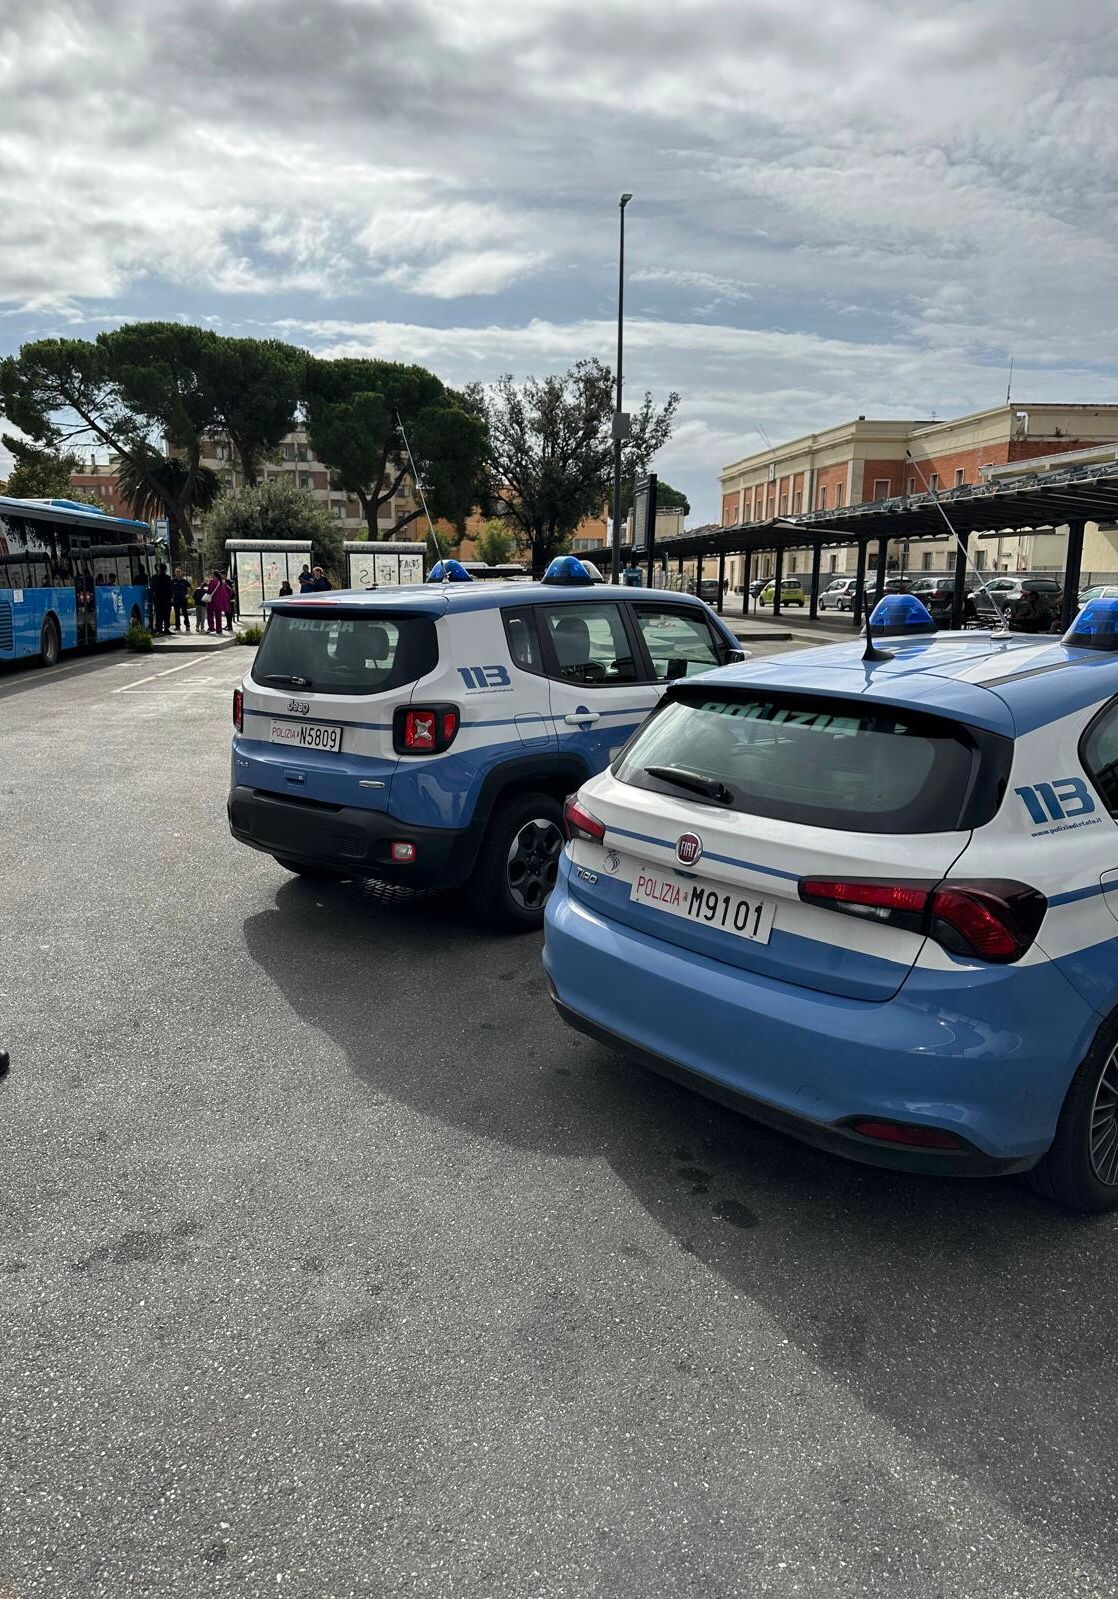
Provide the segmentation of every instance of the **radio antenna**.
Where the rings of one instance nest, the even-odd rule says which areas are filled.
[[[961,540],[939,498],[938,491],[932,487],[920,466],[914,459],[910,450],[906,449],[905,456],[923,483],[925,492],[931,495],[934,503],[945,523],[957,550],[962,552],[966,564],[970,569],[978,585],[982,586],[981,576],[966,547]],[[998,626],[992,631],[1005,633],[1009,630],[1005,614],[997,595],[993,590],[989,590],[989,595],[998,617]]]
[[[428,533],[434,552],[436,563],[443,561],[442,582],[448,581],[446,566],[438,541],[414,460],[401,415],[397,411],[397,421],[407,454],[413,478],[428,525]]]

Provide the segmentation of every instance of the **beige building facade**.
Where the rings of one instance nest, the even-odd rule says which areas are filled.
[[[1012,404],[946,421],[930,419],[879,420],[863,417],[738,460],[720,474],[723,527],[935,491],[941,494],[966,486],[1092,459],[1092,453],[1118,443],[1118,405]],[[1063,568],[1064,532],[1052,531],[975,540],[974,559],[980,569],[1012,572]],[[944,539],[889,547],[889,569],[912,575],[946,570],[953,563],[952,544],[945,527]],[[1087,525],[1082,569],[1118,572],[1118,530]],[[854,547],[823,550],[822,576],[853,574],[857,561]],[[810,573],[813,550],[807,545],[786,550],[784,574]],[[750,577],[771,575],[774,556],[765,553],[754,559]],[[745,576],[742,557],[727,560],[727,578],[732,588]]]

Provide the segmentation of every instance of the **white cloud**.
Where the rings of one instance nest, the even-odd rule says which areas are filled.
[[[774,436],[866,411],[968,408],[996,398],[1011,351],[1039,394],[1100,400],[1115,396],[1113,264],[1118,252],[1110,8],[1100,0],[1071,0],[1056,14],[1042,0],[945,0],[930,13],[890,0],[690,0],[520,0],[516,6],[468,0],[144,0],[6,0],[0,48],[0,94],[9,108],[0,139],[6,246],[0,254],[0,337],[8,341],[142,312],[315,327],[342,326],[335,342],[445,365],[452,380],[612,353],[618,192],[635,192],[628,215],[632,384],[685,395],[671,458],[701,474],[736,452],[755,419]],[[353,328],[353,307],[368,308],[368,337]]]

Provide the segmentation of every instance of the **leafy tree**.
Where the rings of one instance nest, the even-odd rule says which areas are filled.
[[[608,367],[596,360],[580,360],[564,374],[540,380],[530,377],[520,386],[507,374],[487,391],[476,385],[468,391],[468,401],[487,419],[489,491],[521,547],[531,553],[533,572],[538,576],[555,555],[563,552],[576,528],[585,518],[600,515],[609,498],[612,482],[613,379]],[[631,434],[623,450],[623,477],[631,481],[647,469],[651,457],[668,441],[679,396],[673,392],[659,410],[648,393],[632,418]]]
[[[303,351],[279,341],[215,336],[200,354],[199,376],[215,416],[237,455],[247,485],[256,486],[261,463],[270,456],[293,426],[301,391],[306,358]]]
[[[205,337],[203,330],[182,328],[177,324],[140,324],[101,334],[95,342],[72,339],[48,339],[24,345],[17,356],[0,361],[0,395],[6,415],[39,446],[54,451],[75,441],[98,442],[110,448],[136,480],[148,471],[151,491],[172,528],[172,552],[177,556],[193,542],[192,517],[198,474],[201,433],[214,414],[198,391],[187,357],[192,340]],[[153,441],[160,428],[178,444],[186,462],[186,473],[176,492],[150,474],[157,460],[165,460]]]
[[[204,438],[220,430],[228,434],[249,482],[256,481],[260,459],[272,450],[293,423],[304,360],[302,352],[276,341],[225,338],[208,329],[167,322],[141,322],[101,334],[96,341],[45,340],[25,345],[17,356],[0,363],[0,392],[7,415],[48,454],[79,440],[107,445],[119,456],[136,515],[167,517],[172,529],[172,551],[177,558],[193,541],[193,516],[214,502],[214,488],[200,460]],[[157,447],[160,438],[168,440],[167,454]]]
[[[217,502],[207,520],[204,547],[207,568],[225,569],[228,563],[224,542],[228,539],[271,540],[310,540],[312,547],[311,565],[321,564],[337,581],[344,573],[343,533],[324,508],[309,495],[284,483],[274,481],[260,484],[239,494],[224,494]]]
[[[418,366],[364,359],[321,360],[307,359],[304,393],[309,438],[316,456],[330,468],[335,486],[358,497],[372,539],[380,536],[376,520],[383,506],[390,504],[409,473],[410,465],[401,427],[403,421],[432,518],[448,520],[461,530],[476,499],[484,458],[484,419],[432,373]],[[424,512],[420,507],[397,518],[385,536],[397,537]]]
[[[515,547],[514,537],[499,519],[492,519],[476,540],[477,558],[491,565],[502,565],[511,560]]]
[[[70,475],[81,467],[82,461],[76,453],[41,447],[6,433],[2,437],[2,441],[14,457],[14,465],[6,486],[6,492],[14,497],[33,499],[76,498],[70,487]]]

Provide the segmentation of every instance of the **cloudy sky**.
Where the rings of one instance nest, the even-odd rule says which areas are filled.
[[[937,0],[934,7],[880,0],[179,0],[5,0],[0,9],[0,351],[52,333],[84,336],[133,317],[180,317],[235,332],[284,337],[318,351],[421,361],[452,382],[559,370],[584,354],[613,360],[618,193],[634,191],[628,215],[627,387],[683,395],[676,435],[656,465],[693,498],[692,523],[718,516],[717,470],[748,450],[856,415],[946,415],[1002,401],[1012,352],[1015,400],[1118,401],[1115,325],[1118,40],[1110,0]]]

